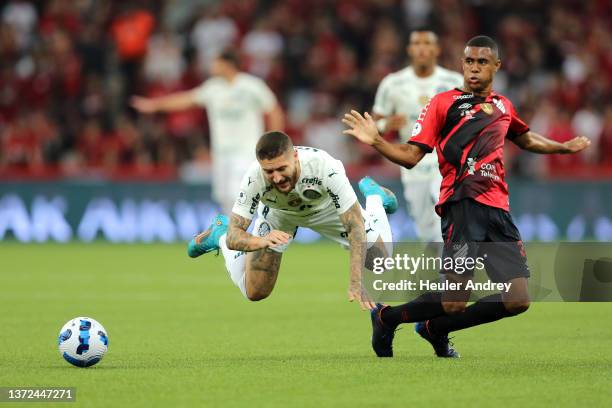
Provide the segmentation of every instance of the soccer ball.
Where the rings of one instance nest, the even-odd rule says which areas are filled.
[[[71,364],[78,367],[87,367],[92,366],[100,361],[108,349],[108,336],[106,331],[102,325],[94,319],[87,317],[76,317],[65,324],[61,330],[58,339],[59,350],[65,360]]]

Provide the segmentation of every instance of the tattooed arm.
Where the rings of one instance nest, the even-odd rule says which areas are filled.
[[[347,211],[340,215],[340,219],[344,226],[348,235],[347,237],[350,249],[350,270],[349,301],[358,300],[364,310],[367,308],[371,309],[375,306],[373,302],[366,300],[367,293],[363,292],[362,288],[361,279],[362,269],[364,264],[366,251],[366,235],[364,223],[359,202],[355,202]]]
[[[264,237],[259,237],[252,235],[246,231],[252,221],[232,212],[226,238],[226,243],[228,248],[234,250],[249,252],[285,244],[290,240],[290,235],[282,231],[274,230]]]

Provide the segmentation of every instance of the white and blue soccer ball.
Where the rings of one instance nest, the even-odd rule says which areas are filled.
[[[58,339],[59,350],[65,360],[71,364],[78,367],[89,367],[94,365],[100,361],[108,349],[108,336],[107,332],[101,324],[92,318],[86,317],[76,317],[65,324],[61,330]]]

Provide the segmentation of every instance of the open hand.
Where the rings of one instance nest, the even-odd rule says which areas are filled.
[[[133,108],[142,113],[153,113],[157,111],[157,107],[152,99],[138,96],[133,96],[130,100],[130,104]]]
[[[358,282],[351,282],[348,291],[348,298],[349,302],[353,302],[354,300],[358,301],[360,305],[362,310],[373,310],[376,306],[375,302],[371,300],[368,293],[363,289],[361,282],[357,281]]]
[[[567,154],[576,153],[581,151],[588,147],[592,143],[587,137],[583,136],[579,136],[563,143],[567,150],[565,153]]]
[[[344,134],[347,134],[352,136],[364,143],[369,145],[373,145],[381,138],[372,117],[366,112],[364,116],[352,109],[351,112],[344,115],[342,122],[351,128],[343,131]]]
[[[262,238],[264,245],[264,248],[271,248],[280,246],[289,243],[292,237],[287,233],[283,231],[277,230],[273,230]]]

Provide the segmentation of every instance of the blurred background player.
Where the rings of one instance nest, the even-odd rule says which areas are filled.
[[[341,162],[320,149],[308,147],[294,147],[290,138],[282,132],[270,132],[263,135],[257,144],[256,153],[257,161],[252,162],[244,177],[229,220],[223,215],[217,216],[209,229],[198,235],[189,243],[188,252],[190,257],[197,257],[205,253],[221,249],[231,279],[247,299],[257,301],[267,298],[274,288],[279,270],[282,256],[300,227],[309,228],[334,241],[338,242],[350,250],[350,270],[349,301],[358,300],[363,309],[372,309],[376,306],[362,289],[361,276],[366,256],[366,242],[368,249],[377,248],[389,254],[393,249],[388,247],[392,241],[391,229],[386,213],[395,211],[398,205],[395,196],[368,177],[361,180],[358,187],[366,198],[366,210],[361,207]],[[257,212],[258,217],[253,228],[253,234],[246,232]]]
[[[406,142],[410,137],[413,126],[423,108],[435,94],[462,86],[463,78],[459,73],[443,68],[437,64],[440,48],[437,35],[433,31],[425,29],[417,29],[411,33],[407,51],[410,61],[410,65],[399,71],[387,75],[377,89],[373,112],[378,130],[382,134],[392,131],[398,131],[402,142]],[[418,238],[425,242],[442,242],[441,236],[440,217],[435,213],[434,205],[438,200],[442,178],[439,171],[436,153],[427,154],[413,169],[401,168],[401,179],[403,186],[405,199],[408,204],[408,210],[415,223]]]
[[[239,70],[239,58],[235,51],[227,49],[220,53],[212,60],[210,68],[211,77],[197,88],[156,98],[132,97],[132,107],[143,113],[169,112],[189,109],[198,106],[206,109],[210,125],[210,139],[212,163],[212,196],[225,212],[230,211],[238,193],[241,179],[252,160],[252,153],[258,138],[264,132],[264,128],[276,130],[284,130],[284,120],[282,111],[273,93],[262,79]]]

